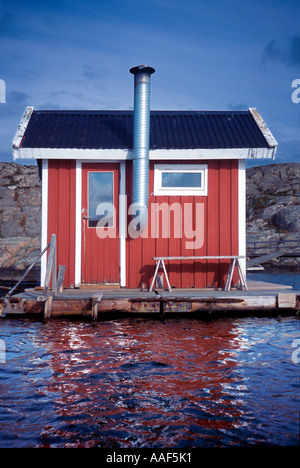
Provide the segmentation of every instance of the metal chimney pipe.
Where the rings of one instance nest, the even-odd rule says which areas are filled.
[[[143,65],[130,68],[130,73],[134,74],[134,131],[133,154],[133,203],[135,211],[139,210],[140,229],[140,233],[144,230],[147,225],[148,219],[149,166],[150,125],[150,97],[151,75],[155,72],[154,68]]]

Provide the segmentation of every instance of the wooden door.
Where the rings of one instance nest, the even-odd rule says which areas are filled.
[[[82,284],[119,284],[120,280],[119,235],[119,181],[120,175],[119,164],[115,163],[83,163],[82,168],[82,257],[81,280]]]

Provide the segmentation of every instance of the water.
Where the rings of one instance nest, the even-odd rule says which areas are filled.
[[[157,320],[129,318],[92,323],[87,321],[51,320],[47,323],[26,319],[4,319],[0,321],[0,448],[43,447],[157,448],[239,447],[250,446],[299,446],[299,409],[300,329],[298,316],[278,316],[274,317],[253,317],[204,320],[188,318]],[[279,272],[280,276],[267,272],[252,272],[251,278],[299,287],[299,273]]]
[[[264,445],[271,446],[296,446],[299,441],[299,352],[291,345],[300,337],[299,320],[295,317],[254,317],[250,318],[230,318],[206,321],[194,319],[171,319],[164,321],[131,318],[93,323],[80,321],[52,320],[46,323],[36,321],[3,319],[0,324],[0,337],[6,344],[5,358],[0,365],[0,447],[104,447],[108,448],[233,447]]]
[[[274,270],[251,271],[247,272],[247,279],[258,281],[269,282],[271,283],[292,286],[294,290],[300,291],[300,272],[298,272],[286,269],[278,269]]]

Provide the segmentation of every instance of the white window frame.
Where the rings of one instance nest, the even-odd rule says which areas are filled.
[[[157,196],[173,195],[174,196],[207,196],[207,165],[196,165],[188,164],[184,165],[182,164],[178,165],[172,164],[154,164],[154,195]],[[201,187],[162,187],[162,176],[163,172],[184,173],[201,173]]]

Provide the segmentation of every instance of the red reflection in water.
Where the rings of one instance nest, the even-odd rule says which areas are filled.
[[[126,319],[92,324],[87,323],[49,322],[46,332],[52,335],[45,342],[51,357],[53,379],[47,384],[47,393],[53,394],[57,418],[52,424],[46,425],[42,435],[45,442],[39,446],[63,445],[67,446],[140,447],[162,447],[198,444],[213,440],[221,445],[222,433],[227,432],[241,424],[242,413],[237,391],[239,384],[234,356],[238,341],[238,333],[229,319],[209,322],[193,320],[169,320],[163,323],[151,320]]]

